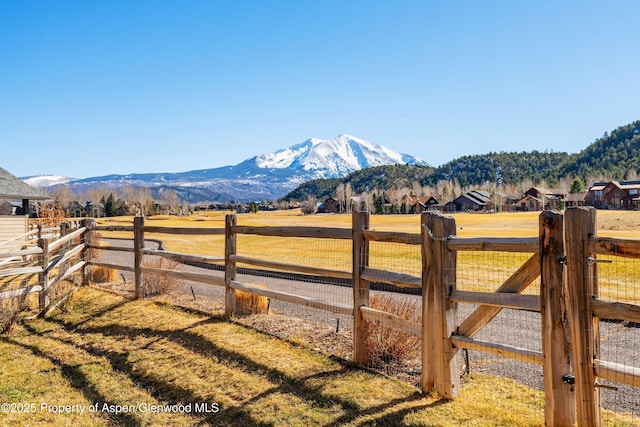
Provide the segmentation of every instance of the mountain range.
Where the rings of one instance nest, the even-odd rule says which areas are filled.
[[[172,188],[183,201],[190,203],[286,199],[291,200],[304,200],[310,193],[319,199],[334,195],[338,184],[349,184],[354,192],[406,187],[411,188],[416,182],[422,186],[433,186],[442,181],[454,182],[462,187],[482,187],[505,184],[513,185],[524,182],[554,184],[564,178],[580,178],[585,182],[638,179],[640,172],[640,119],[606,133],[578,153],[571,154],[556,151],[504,152],[463,156],[435,168],[413,156],[397,153],[389,149],[349,135],[342,135],[330,140],[310,139],[304,142],[276,152],[253,157],[233,166],[178,173],[116,175],[72,180],[68,178],[47,176],[22,178],[35,187],[46,187],[67,184],[77,193],[88,187],[97,186],[119,186],[126,185],[150,187],[156,200],[165,188]]]
[[[640,120],[609,131],[579,152],[572,154],[554,151],[504,152],[462,156],[435,168],[427,167],[398,165],[373,167],[356,171],[341,179],[318,179],[306,182],[284,197],[285,200],[304,200],[310,193],[319,200],[335,195],[337,186],[349,184],[354,193],[402,188],[412,188],[416,184],[435,188],[439,183],[446,182],[458,185],[462,188],[495,188],[495,186],[512,186],[523,183],[530,185],[538,185],[543,182],[549,186],[554,186],[562,180],[567,185],[575,178],[579,178],[586,184],[600,181],[623,180],[638,180],[640,173]]]
[[[183,201],[189,203],[264,200],[274,200],[280,198],[306,181],[322,178],[341,178],[355,171],[375,166],[400,164],[429,166],[426,162],[413,156],[396,152],[390,149],[350,135],[342,134],[330,140],[313,138],[274,153],[255,156],[236,165],[177,173],[155,173],[101,176],[78,179],[48,176],[27,177],[22,179],[34,187],[54,187],[58,185],[69,185],[74,193],[79,193],[88,188],[101,186],[118,187],[124,185],[150,187],[155,198],[165,188],[172,188]]]

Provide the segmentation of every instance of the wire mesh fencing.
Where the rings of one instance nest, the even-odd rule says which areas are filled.
[[[487,293],[494,293],[533,255],[525,253],[486,251],[458,251],[456,285],[457,290]],[[473,339],[498,345],[519,348],[533,352],[542,352],[542,338],[540,312],[502,308],[484,327],[473,334]],[[465,372],[479,372],[485,374],[509,378],[539,390],[543,390],[542,366],[520,358],[508,358],[481,351],[469,350],[464,352]],[[458,303],[458,323],[463,324],[481,305]],[[540,295],[540,279],[538,278],[521,293],[525,295]]]
[[[367,322],[365,340],[368,356],[368,367],[375,370],[401,379],[419,388],[421,377],[421,357],[422,341],[421,337],[398,329],[385,326],[377,322]],[[422,301],[420,295],[408,295],[390,291],[373,291],[370,295],[370,307],[374,309],[400,317],[421,326],[422,320]]]
[[[265,303],[260,304],[260,298],[236,290],[236,302],[240,316],[245,312],[251,317],[240,317],[240,321],[264,331],[295,342],[304,342],[312,347],[347,359],[351,357],[353,319],[340,308],[353,308],[353,293],[349,277],[351,273],[351,241],[344,239],[301,237],[285,237],[248,234],[239,234],[235,243],[238,257],[250,258],[257,263],[239,262],[237,266],[237,281],[250,286],[278,293],[282,298],[261,297]],[[317,231],[322,236],[322,229]]]
[[[631,372],[640,373],[640,323],[633,321],[617,319],[600,318],[598,323],[599,331],[599,360],[622,368],[623,372],[620,381],[606,380],[598,377],[598,384],[603,410],[612,412],[603,414],[605,418],[618,425],[640,425],[640,388],[628,384],[634,382]],[[599,256],[599,262],[593,272],[597,277],[598,291],[597,299],[604,301],[640,306],[640,258],[632,258],[620,255],[614,251],[612,255]]]
[[[368,367],[403,380],[417,387],[420,385],[421,371],[422,340],[420,336],[372,321],[367,323],[365,338],[368,356]],[[422,325],[422,292],[420,288],[380,282],[369,282],[370,294],[369,307],[401,318],[417,325]],[[369,246],[367,265],[375,269],[412,276],[419,284],[422,274],[422,250],[421,245],[382,241],[370,241]]]
[[[184,304],[188,303],[199,308],[221,312],[224,305],[224,287],[191,279],[189,274],[218,278],[221,283],[224,277],[225,237],[222,227],[197,229],[181,229],[181,233],[171,232],[165,232],[160,228],[154,228],[152,232],[144,232],[145,246],[152,250],[144,251],[144,259],[143,266],[168,270],[184,274],[186,278],[176,276],[171,280],[167,281],[162,274],[144,274],[143,281],[146,287],[159,287],[160,292],[164,287]]]

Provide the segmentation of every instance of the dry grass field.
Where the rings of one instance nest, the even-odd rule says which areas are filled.
[[[351,266],[351,241],[337,241],[329,242],[325,239],[299,239],[243,235],[238,237],[238,255],[350,272]],[[458,252],[458,288],[467,290],[492,292],[528,258],[529,254],[509,254],[494,252]],[[498,237],[538,237],[539,212],[518,212],[489,214],[473,213],[462,213],[450,215],[456,220],[456,235],[461,238]],[[622,258],[610,258],[613,262],[609,264],[601,264],[599,269],[601,297],[611,300],[630,302],[640,302],[640,287],[635,284],[634,278],[640,276],[640,261]],[[351,215],[302,215],[300,210],[291,210],[237,215],[238,225],[257,226],[299,226],[351,228]],[[420,248],[416,246],[373,242],[371,246],[370,267],[420,276],[421,260]],[[222,257],[224,253],[224,235],[196,235],[184,236],[169,234],[148,233],[146,237],[162,240],[166,249],[178,252]],[[640,212],[600,210],[596,213],[598,236],[628,238],[640,238]],[[199,212],[189,217],[154,216],[145,220],[145,224],[153,226],[223,228],[227,212]],[[390,231],[419,234],[420,230],[420,215],[371,215],[371,230]],[[119,217],[99,220],[103,225],[132,225],[132,217]],[[131,237],[131,233],[102,233],[108,236]],[[535,293],[539,290],[535,282],[525,293]]]
[[[450,215],[456,222],[459,237],[532,237],[537,236],[539,212],[517,212],[513,213],[480,214],[476,213],[459,213]],[[299,209],[285,211],[263,212],[252,214],[238,214],[239,225],[266,226],[306,226],[351,228],[351,214],[323,215],[302,215]],[[620,237],[640,238],[640,212],[628,211],[597,210],[598,235]],[[219,211],[200,212],[188,217],[156,216],[150,217],[145,221],[145,225],[175,227],[199,227],[224,228],[226,214],[231,212]],[[419,233],[420,215],[371,215],[371,229],[383,231],[394,231],[410,233]],[[132,225],[133,217],[99,218],[99,225]]]
[[[145,425],[186,426],[196,425],[237,426],[345,426],[368,425],[391,426],[419,426],[500,425],[527,426],[542,425],[542,394],[508,380],[475,375],[468,382],[459,400],[445,401],[430,395],[423,396],[415,389],[399,381],[358,369],[351,365],[221,319],[189,313],[145,300],[129,301],[122,297],[92,288],[83,288],[75,294],[68,311],[42,319],[28,320],[8,334],[0,336],[0,402],[3,404],[2,426],[46,425],[137,426]]]
[[[508,379],[474,374],[466,379],[459,398],[450,401],[439,399],[436,394],[424,395],[403,382],[360,369],[349,363],[225,320],[219,314],[205,316],[147,300],[131,300],[90,286],[76,292],[65,312],[57,311],[46,318],[25,320],[9,333],[0,335],[0,402],[3,406],[0,421],[3,426],[244,426],[499,426],[543,426],[544,394]],[[634,419],[604,411],[603,425],[634,425]]]

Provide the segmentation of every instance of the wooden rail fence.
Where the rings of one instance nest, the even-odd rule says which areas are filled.
[[[625,257],[640,258],[640,240],[596,237],[596,210],[582,207],[567,209],[564,214],[548,211],[542,212],[539,218],[539,236],[535,238],[457,238],[455,219],[431,212],[422,214],[420,234],[372,231],[368,213],[353,212],[352,229],[303,227],[251,227],[238,225],[236,215],[227,215],[225,228],[174,228],[145,226],[142,218],[136,218],[132,227],[100,227],[90,224],[50,244],[44,241],[37,248],[27,251],[46,259],[52,248],[59,248],[83,232],[86,244],[67,249],[53,261],[10,273],[39,274],[38,285],[0,295],[6,297],[22,292],[42,292],[41,305],[47,307],[46,291],[51,285],[47,273],[54,267],[90,249],[128,252],[133,254],[133,266],[108,264],[89,257],[66,270],[63,276],[91,264],[134,272],[136,296],[142,297],[142,282],[144,274],[163,274],[225,288],[225,314],[232,316],[236,309],[236,290],[282,301],[353,316],[354,360],[359,363],[368,363],[365,344],[366,322],[375,322],[420,337],[422,341],[422,363],[421,388],[425,393],[434,389],[447,398],[455,398],[460,392],[460,349],[470,349],[542,365],[544,381],[546,425],[559,426],[580,425],[599,426],[601,421],[598,379],[607,379],[640,388],[640,368],[612,363],[600,358],[599,318],[640,322],[640,304],[599,300],[595,269],[600,254]],[[300,265],[237,255],[237,235],[317,238],[352,240],[352,271],[345,271]],[[341,304],[259,287],[238,281],[237,264],[290,272],[352,280],[353,304]],[[458,291],[456,279],[457,254],[463,251],[491,251],[529,254],[529,258],[493,292]],[[480,340],[474,337],[505,308],[540,312],[542,352]],[[371,282],[381,282],[400,287],[422,289],[422,320],[419,324],[370,307],[369,291]],[[202,256],[145,248],[145,232],[191,235],[199,234],[224,235],[224,256]],[[370,242],[389,242],[420,246],[422,255],[422,272],[421,277],[369,267]],[[224,278],[210,274],[186,272],[144,267],[143,258],[150,255],[161,256],[181,261],[224,265]],[[133,248],[96,245],[94,241],[96,231],[124,231],[133,233]],[[458,320],[458,304],[473,304],[479,306],[462,321]],[[540,295],[526,295],[522,293],[539,278]],[[0,258],[16,255],[12,253],[0,253]],[[88,269],[84,269],[85,283],[88,279]]]
[[[62,295],[57,301],[52,301],[51,296],[52,289],[61,282],[82,270],[86,266],[87,260],[86,245],[83,241],[87,229],[84,225],[72,231],[70,223],[65,222],[61,224],[60,228],[44,228],[40,227],[27,233],[19,238],[25,240],[37,235],[37,245],[25,245],[24,249],[16,250],[2,251],[0,245],[0,279],[6,280],[5,285],[13,283],[12,278],[19,277],[19,286],[7,286],[11,289],[0,290],[0,300],[18,297],[23,298],[30,293],[38,293],[39,305],[39,315],[43,316],[58,306],[70,294]]]

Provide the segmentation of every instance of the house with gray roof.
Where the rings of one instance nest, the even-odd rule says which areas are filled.
[[[452,201],[446,204],[445,209],[449,212],[481,211],[492,208],[491,194],[489,192],[481,190],[473,190],[458,197]]]
[[[29,200],[46,200],[48,197],[4,169],[0,167],[0,203],[6,206],[13,207],[13,209],[3,210],[3,213],[12,213],[9,215],[0,215],[0,250],[12,249],[23,244],[15,238],[28,232],[29,204]],[[13,201],[22,200],[21,205]]]

